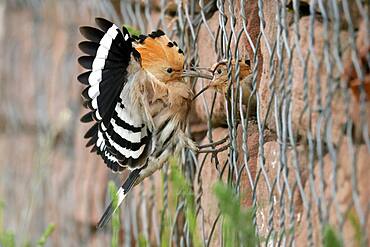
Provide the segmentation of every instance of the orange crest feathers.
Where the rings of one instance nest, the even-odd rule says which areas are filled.
[[[142,66],[143,68],[152,74],[158,79],[165,82],[172,80],[179,77],[183,70],[184,62],[184,58],[183,51],[177,47],[177,43],[172,41],[160,30],[148,34],[148,37],[144,36],[140,36],[134,44],[135,49],[140,53]]]

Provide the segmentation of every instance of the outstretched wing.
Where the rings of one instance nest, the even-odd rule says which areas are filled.
[[[81,122],[95,122],[93,126],[85,133],[85,138],[89,139],[87,146],[93,146],[92,151],[96,151],[103,159],[109,168],[115,171],[121,171],[127,166],[135,167],[146,149],[149,144],[151,134],[145,125],[141,116],[135,106],[131,103],[130,92],[131,85],[128,72],[129,67],[136,63],[135,59],[141,55],[133,48],[131,38],[126,28],[123,27],[123,32],[114,24],[102,18],[96,18],[96,23],[99,28],[89,27],[81,27],[80,32],[88,40],[80,42],[79,47],[86,55],[82,56],[78,59],[79,63],[88,71],[79,75],[78,80],[83,84],[88,85],[81,94],[86,100],[83,105],[91,110],[81,118]]]

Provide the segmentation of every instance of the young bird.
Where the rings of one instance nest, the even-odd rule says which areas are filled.
[[[226,97],[227,95],[229,84],[228,74],[227,61],[223,60],[213,65],[209,70],[212,74],[210,83],[204,88],[197,93],[196,97],[206,90],[212,88]],[[242,104],[248,107],[249,98],[253,89],[252,80],[252,73],[249,60],[248,59],[245,63],[240,60],[239,63],[239,82],[241,86],[242,90]],[[239,94],[239,89],[236,88],[235,73],[235,64],[233,60],[232,65],[232,73],[231,77],[233,86],[238,96]],[[250,102],[251,106],[252,113],[255,109],[256,105],[256,101],[255,97],[252,97]],[[210,78],[207,76],[201,76],[205,78]],[[239,102],[239,96],[236,98]]]
[[[213,77],[210,83],[209,87],[215,89],[216,91],[226,95],[227,93],[229,83],[228,82],[228,74],[227,61],[222,61],[213,65],[210,70],[212,71]],[[242,96],[243,104],[246,105],[248,104],[248,100],[253,88],[252,81],[252,72],[249,63],[246,63],[239,61],[239,82],[242,88],[242,92],[243,92]],[[232,80],[235,80],[235,64],[236,63],[232,62],[232,74],[231,76]],[[236,80],[233,85],[236,90]]]
[[[98,228],[103,227],[109,220],[114,211],[118,208],[129,191],[135,184],[162,167],[170,155],[178,153],[185,147],[196,150],[196,146],[185,133],[185,129],[192,96],[191,86],[183,80],[184,55],[181,49],[160,30],[153,32],[147,36],[131,37],[125,26],[121,32],[116,25],[102,18],[95,18],[98,28],[85,26],[80,28],[80,32],[87,40],[80,43],[79,48],[88,55],[79,57],[78,62],[88,71],[78,76],[78,80],[87,86],[82,95],[86,100],[84,104],[91,111],[81,118],[81,122],[93,122],[93,126],[85,133],[85,138],[89,139],[87,146],[93,146],[92,151],[96,151],[102,158],[109,168],[116,172],[121,172],[126,168],[130,169],[130,174],[117,193],[118,202],[115,208],[111,202],[98,224]]]

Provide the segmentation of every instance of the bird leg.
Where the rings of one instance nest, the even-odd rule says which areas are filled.
[[[230,143],[228,143],[222,147],[215,149],[209,149],[201,150],[197,153],[216,153],[221,152],[226,150],[230,147]]]
[[[214,146],[217,146],[226,142],[229,138],[228,134],[227,136],[223,137],[225,138],[220,139],[220,140],[205,144],[201,145],[198,146],[198,149],[201,149]]]

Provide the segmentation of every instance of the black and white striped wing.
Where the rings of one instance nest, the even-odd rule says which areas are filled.
[[[96,151],[101,156],[108,167],[115,171],[122,171],[126,166],[130,166],[141,157],[148,145],[150,133],[147,129],[137,109],[133,109],[133,105],[130,103],[128,80],[129,76],[127,72],[132,56],[138,56],[133,47],[131,39],[127,29],[123,28],[123,32],[114,24],[102,18],[96,18],[96,23],[100,29],[92,27],[81,27],[80,32],[88,40],[80,42],[79,47],[86,55],[82,56],[78,59],[79,63],[88,71],[79,75],[78,80],[87,86],[82,94],[85,99],[84,106],[91,110],[81,118],[81,122],[95,122],[93,126],[85,133],[85,138],[89,139],[87,146],[93,146],[92,151]]]

